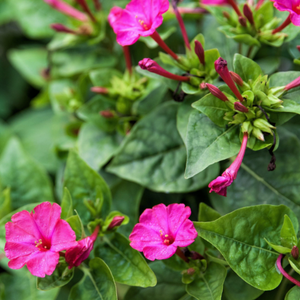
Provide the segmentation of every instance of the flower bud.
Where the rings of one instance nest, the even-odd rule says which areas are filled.
[[[254,25],[254,21],[253,14],[249,6],[247,5],[249,4],[245,4],[243,8],[243,11],[245,16],[248,20],[251,25]]]
[[[207,83],[206,85],[209,90],[213,96],[214,96],[225,102],[229,100],[228,99],[224,93],[217,87],[211,84],[209,84]]]
[[[299,250],[297,246],[294,246],[292,249],[291,254],[295,260],[297,260],[299,256]]]
[[[206,90],[207,86],[205,82],[202,82],[199,87],[200,87],[200,89],[204,90],[205,88]]]
[[[248,134],[249,135],[250,135],[253,129],[253,127],[250,121],[247,121],[243,123],[241,127],[241,129],[243,133],[247,132]]]
[[[234,81],[232,80],[231,76],[227,67],[227,61],[220,57],[219,59],[215,61],[215,69],[220,76],[232,91],[238,99],[242,102],[244,100],[241,94],[235,85]]]
[[[199,60],[202,65],[205,65],[205,56],[204,49],[202,45],[199,41],[196,40],[195,43],[195,52],[199,59]]]
[[[75,31],[68,28],[62,24],[58,23],[53,23],[55,24],[51,24],[50,27],[54,30],[58,32],[70,33],[71,34],[76,34],[76,32]]]
[[[241,112],[246,113],[250,112],[249,111],[247,107],[246,107],[241,103],[237,101],[237,102],[234,103],[234,109]]]
[[[285,86],[285,90],[287,91],[289,90],[297,87],[300,86],[300,77],[297,78],[290,83]]]
[[[105,118],[107,119],[112,118],[113,118],[116,116],[113,114],[114,113],[108,110],[103,110],[105,111],[100,111],[100,115]]]
[[[98,94],[108,94],[109,92],[108,88],[102,87],[93,87],[92,86],[91,91]]]
[[[246,116],[243,114],[238,114],[234,115],[233,119],[234,119],[233,121],[228,124],[239,124],[243,123],[246,119]]]
[[[115,216],[108,227],[107,230],[112,230],[112,229],[121,225],[125,218],[124,216]]]
[[[247,21],[245,17],[239,16],[238,20],[242,27],[246,27],[247,25]]]
[[[195,269],[193,268],[189,268],[187,271],[188,276],[189,275],[193,275],[195,273]]]
[[[253,136],[258,139],[264,142],[265,141],[264,136],[261,130],[257,128],[253,128],[252,133]]]
[[[174,74],[171,73],[162,68],[158,63],[153,60],[152,60],[149,58],[145,58],[139,62],[139,64],[140,68],[167,78],[179,81],[184,81],[186,82],[190,80],[190,78]]]
[[[300,46],[298,46],[300,45],[296,46],[298,51],[300,52]]]
[[[237,73],[230,71],[229,72],[230,74],[232,79],[233,79],[234,82],[240,86],[243,86],[244,83],[242,78]]]

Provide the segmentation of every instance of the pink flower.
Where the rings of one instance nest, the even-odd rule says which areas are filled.
[[[290,20],[294,25],[299,26],[300,26],[300,0],[270,0],[275,3],[274,4],[275,8],[276,8],[280,11],[288,11],[290,14]]]
[[[248,136],[248,132],[244,133],[242,144],[239,153],[236,158],[234,162],[232,163],[230,167],[225,170],[222,175],[218,177],[209,184],[209,188],[211,188],[210,193],[214,191],[218,194],[226,197],[227,195],[227,187],[231,185],[234,180],[236,179],[238,171],[241,165],[247,146]]]
[[[121,17],[123,10],[122,8],[118,7],[114,6],[116,7],[113,7],[110,11],[109,15],[108,16],[108,21],[110,25],[113,29],[115,33],[116,33],[116,32],[114,28],[114,23]]]
[[[165,259],[169,258],[176,253],[178,247],[186,247],[193,243],[197,236],[197,233],[192,222],[188,219],[191,214],[191,209],[183,204],[172,204],[166,207],[164,204],[158,204],[151,209],[147,209],[141,214],[139,222],[141,223],[136,224],[132,232],[129,237],[131,247],[141,252],[143,252],[146,258],[152,261],[156,259]]]
[[[40,277],[44,277],[53,273],[59,260],[59,251],[65,250],[76,245],[76,237],[74,232],[65,220],[60,219],[61,207],[55,203],[52,205],[48,202],[44,202],[34,208],[34,212],[30,213],[24,210],[13,215],[10,222],[6,223],[5,227],[6,231],[5,255],[10,259],[8,266],[12,269],[20,269],[26,264],[29,271],[34,275]]]
[[[138,40],[140,36],[151,36],[162,23],[163,19],[162,14],[168,10],[169,6],[169,0],[132,0],[126,7],[123,11],[120,17],[113,23],[113,27],[114,31],[117,35],[117,41],[120,45],[125,46],[134,44]]]
[[[201,3],[201,4],[206,5],[220,6],[223,5],[229,5],[228,0],[202,0]]]
[[[78,241],[76,246],[68,249],[65,254],[65,258],[67,263],[69,264],[68,268],[71,269],[75,266],[76,267],[77,267],[85,260],[89,257],[90,253],[93,249],[93,247],[94,243],[97,238],[99,230],[99,226],[97,226],[94,231],[92,235],[86,238],[79,241]]]
[[[44,1],[55,9],[71,17],[79,20],[83,22],[87,21],[88,20],[86,15],[63,1],[59,0],[44,0]]]

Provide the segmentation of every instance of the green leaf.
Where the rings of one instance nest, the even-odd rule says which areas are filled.
[[[95,170],[98,170],[110,160],[117,152],[123,137],[116,132],[107,132],[103,131],[98,127],[95,124],[87,122],[81,127],[78,138],[78,151],[80,156],[89,166]]]
[[[61,208],[62,210],[61,215],[61,219],[66,219],[72,216],[73,216],[73,204],[71,195],[68,189],[65,187],[63,192],[63,196],[61,204]]]
[[[297,236],[291,220],[286,214],[284,217],[284,222],[280,233],[281,245],[290,249],[297,245]],[[298,225],[297,223],[297,227],[298,229]]]
[[[29,273],[29,271],[22,269],[12,275],[8,273],[0,273],[0,281],[4,286],[4,297],[1,297],[1,300],[13,300],[20,299],[24,300],[28,299],[33,300],[55,300],[59,292],[59,289],[55,289],[48,291],[41,291],[36,288],[36,277]],[[0,294],[1,296],[1,290]]]
[[[168,268],[164,265],[162,261],[158,261],[150,264],[151,269],[153,270],[157,278],[157,286],[150,288],[145,288],[131,287],[125,296],[124,300],[152,300],[156,299],[173,300],[191,300],[188,298],[184,298],[188,295],[185,290],[185,285],[183,285],[181,280],[182,276],[179,271],[174,271]]]
[[[59,263],[54,272],[49,276],[47,275],[43,278],[38,277],[37,280],[37,287],[39,290],[46,291],[59,287],[66,285],[73,277],[74,273],[74,268],[70,270],[69,271],[67,263]]]
[[[73,286],[70,292],[68,300],[85,300],[89,299],[98,300],[117,300],[117,296],[116,287],[113,277],[110,270],[103,260],[99,258],[93,258],[89,263],[89,269],[85,268],[83,269],[84,275],[80,282]]]
[[[236,179],[227,190],[227,197],[225,202],[223,197],[211,192],[210,197],[213,205],[221,214],[225,214],[239,208],[247,206],[263,204],[271,204],[275,205],[284,204],[292,209],[299,219],[300,217],[300,179],[298,175],[299,169],[297,164],[300,164],[299,155],[300,141],[295,134],[291,131],[292,129],[287,130],[281,127],[278,131],[281,141],[280,146],[276,152],[276,170],[270,173],[267,169],[271,157],[268,152],[261,152],[259,156],[254,152],[247,151]],[[290,128],[299,128],[298,122]],[[274,243],[275,241],[267,239]]]
[[[293,287],[293,288],[289,290],[289,291],[286,295],[284,300],[298,300],[300,297],[300,287],[296,286]]]
[[[259,65],[252,60],[246,57],[239,54],[235,54],[234,59],[233,66],[234,64],[234,72],[240,75],[243,80],[243,81],[247,82],[250,80],[256,80],[259,76],[260,75],[264,75]]]
[[[281,98],[284,102],[283,103],[283,108],[273,109],[268,109],[268,111],[277,112],[283,113],[281,112],[283,112],[300,114],[300,98],[298,89],[297,88],[291,90],[284,94]],[[300,72],[292,71],[288,71],[290,72],[281,72],[273,74],[270,78],[270,87],[277,87],[284,86],[291,82],[300,76]]]
[[[293,212],[285,206],[259,205],[261,206],[248,207],[239,209],[212,222],[194,222],[195,226],[200,236],[212,244],[219,250],[234,272],[235,272],[245,281],[256,288],[263,290],[270,290],[275,289],[280,283],[283,276],[276,271],[275,264],[279,253],[272,251],[263,238],[271,240],[278,244],[280,243],[279,236],[285,214],[289,215],[292,220],[293,224],[299,223]]]
[[[177,104],[173,102],[167,102],[159,107],[139,121],[134,127],[131,132],[126,138],[118,153],[108,167],[107,171],[115,174],[122,178],[136,182],[154,191],[175,192],[186,192],[199,189],[207,184],[218,172],[218,166],[210,168],[193,179],[188,180],[184,179],[184,166],[186,159],[186,152],[185,147],[178,133],[176,126],[176,116],[178,108]]]
[[[261,28],[264,25],[271,21],[273,21],[272,20],[274,16],[274,11],[273,4],[270,2],[264,2],[258,10],[254,10],[253,13],[254,20],[257,27],[257,28]]]
[[[85,236],[83,225],[81,220],[79,216],[80,215],[75,215],[67,218],[66,220],[69,224],[75,233],[76,235],[76,240],[80,240],[84,238]]]
[[[9,213],[11,212],[12,208],[11,209],[12,204],[11,203],[10,190],[11,189],[7,188],[1,192],[0,197],[0,220]]]
[[[98,246],[95,250],[95,255],[100,257],[106,262],[110,269],[116,281],[120,283],[129,285],[134,286],[147,287],[156,285],[156,278],[154,274],[142,256],[139,252],[130,247],[129,240],[119,233],[115,233],[109,236],[107,235],[105,241],[106,243]]]
[[[12,50],[8,53],[8,57],[13,66],[19,71],[24,78],[26,80],[35,87],[40,88],[46,84],[46,80],[42,76],[42,72],[47,66],[47,51],[42,48],[28,48],[30,49],[15,50],[17,49]]]
[[[223,101],[214,96],[210,93],[209,94],[203,97],[203,98],[196,102],[192,104],[192,107],[196,109],[204,114],[210,118],[210,120],[220,127],[224,127],[229,123],[224,118],[226,112],[232,111],[232,110],[228,108],[227,104]],[[225,92],[232,95],[232,93],[228,86],[223,86],[219,87],[222,92]]]
[[[224,296],[225,294],[227,300],[254,300],[258,298],[258,297],[264,292],[260,290],[255,288],[250,285],[249,285],[231,270],[228,271],[224,286]]]
[[[216,125],[206,116],[196,111],[195,111],[190,115],[187,133],[187,162],[185,176],[186,178],[190,178],[202,171],[212,164],[231,157],[237,154],[239,151],[241,143],[239,139],[239,126],[233,126],[226,130]]]
[[[111,194],[109,189],[107,185],[100,175],[93,170],[73,151],[70,151],[64,176],[64,186],[67,187],[70,192],[71,196],[73,200],[73,206],[80,214],[81,219],[82,217],[83,224],[87,224],[90,218],[90,214],[85,205],[84,200],[92,202],[95,208],[100,215],[102,217],[106,216],[110,210],[111,204]]]
[[[264,240],[276,251],[283,254],[291,253],[291,249],[289,248],[284,247],[280,245],[276,245],[270,242],[266,239]]]
[[[292,257],[288,257],[288,260],[292,268],[300,275],[300,262],[299,262]]]
[[[143,187],[135,183],[123,180],[121,180],[111,188],[113,202],[112,200],[112,209],[120,211],[129,217],[129,223],[125,226],[121,226],[117,231],[128,237],[132,231],[135,224],[138,223],[140,202],[144,191]]]
[[[189,294],[199,300],[221,300],[223,289],[223,287],[227,272],[225,267],[219,264],[213,262],[209,264],[207,269],[204,274],[195,279],[191,284],[187,285],[186,289]]]
[[[10,187],[12,204],[12,208],[15,209],[26,204],[42,202],[48,201],[52,202],[53,200],[52,188],[51,183],[46,173],[43,168],[24,152],[18,140],[14,138],[12,138],[7,145],[0,160],[0,177],[2,185],[6,187]]]
[[[58,160],[53,149],[54,147],[54,140],[56,135],[53,132],[54,114],[50,107],[46,109],[28,109],[14,116],[14,117],[10,122],[10,127],[11,131],[17,135],[21,141],[24,150],[48,171],[52,173],[56,172],[58,165]]]
[[[113,69],[108,69],[102,68],[100,69],[91,71],[89,74],[89,76],[93,85],[95,86],[106,87],[110,86],[114,76],[121,78],[123,77],[123,74],[117,70]]]
[[[199,206],[199,210],[198,219],[199,222],[206,222],[213,221],[221,217],[221,214],[220,214],[215,210],[209,206],[207,205],[203,202],[201,202]]]

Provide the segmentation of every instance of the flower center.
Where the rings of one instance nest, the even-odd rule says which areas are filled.
[[[146,31],[150,29],[150,26],[147,25],[144,20],[140,19],[136,14],[135,19],[136,17],[137,21],[144,30]]]
[[[164,244],[167,245],[169,245],[173,244],[174,240],[173,236],[169,234],[163,234],[163,232],[164,231],[160,230],[160,235]]]
[[[300,4],[299,3],[294,5],[293,6],[293,10],[298,14],[300,14]]]
[[[39,250],[40,251],[46,251],[50,250],[51,246],[50,242],[42,239],[37,240],[39,241],[35,241],[35,248],[36,246]]]

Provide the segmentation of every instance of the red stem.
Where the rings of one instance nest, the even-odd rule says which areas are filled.
[[[96,239],[97,239],[100,228],[100,227],[101,226],[97,225],[94,230],[94,231],[90,237],[93,241],[94,243]]]
[[[285,21],[277,28],[272,31],[272,34],[275,34],[281,31],[291,23],[290,14]]]
[[[300,282],[295,279],[292,277],[286,272],[285,271],[282,266],[281,263],[283,256],[283,254],[280,254],[276,262],[278,268],[284,277],[285,277],[290,281],[296,285],[300,287]]]
[[[228,0],[229,3],[233,8],[237,14],[237,15],[242,17],[241,11],[239,9],[235,1],[233,0]]]
[[[159,34],[158,34],[156,30],[150,37],[166,52],[170,55],[176,60],[178,60],[178,56],[169,48],[161,38]]]
[[[189,263],[189,259],[185,256],[179,247],[178,246],[175,254],[185,261],[185,262]]]
[[[126,63],[127,70],[128,70],[131,75],[132,73],[132,67],[131,58],[129,46],[123,46],[123,50]]]
[[[184,23],[181,15],[178,10],[176,3],[175,4],[173,0],[172,3],[172,5],[177,19],[182,32],[182,35],[186,46],[190,51],[191,49],[188,37]]]
[[[93,0],[94,4],[96,10],[99,11],[101,10],[101,5],[99,1],[100,0]]]

